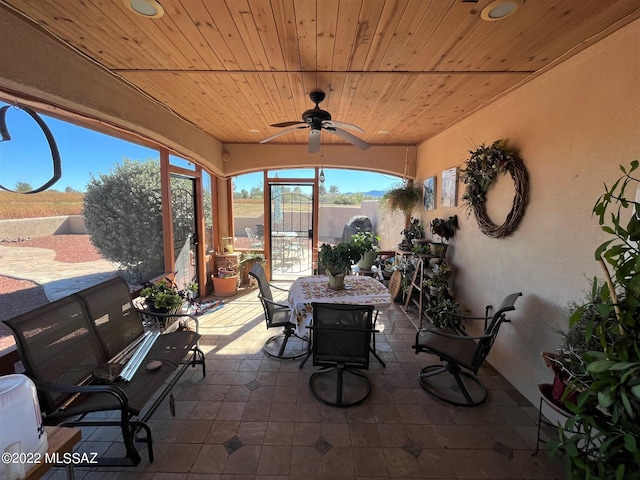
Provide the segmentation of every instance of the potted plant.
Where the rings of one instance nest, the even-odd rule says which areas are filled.
[[[412,247],[418,243],[420,243],[424,236],[424,230],[421,224],[420,219],[415,217],[411,217],[407,227],[404,230],[400,231],[404,238],[398,247],[401,250],[407,251],[412,249]]]
[[[379,237],[372,234],[372,232],[358,232],[352,236],[350,243],[360,254],[360,258],[357,264],[360,269],[365,270],[371,270],[372,266],[376,259],[378,254],[378,249],[377,242],[379,241]]]
[[[338,290],[344,288],[344,277],[349,274],[352,264],[360,259],[360,251],[356,249],[349,243],[345,242],[341,242],[334,246],[325,243],[321,246],[318,257],[319,261],[323,264],[329,278],[329,284],[331,288]]]
[[[464,331],[463,319],[460,315],[461,311],[459,303],[448,294],[441,294],[441,295],[431,297],[424,312],[434,326],[438,328],[445,328],[456,332],[460,332]]]
[[[458,222],[457,214],[446,219],[436,218],[430,224],[431,233],[439,237],[441,242],[436,242],[430,243],[430,248],[431,254],[442,257],[446,254],[447,244],[448,240],[453,237],[458,226]]]
[[[598,200],[593,209],[603,230],[614,237],[596,248],[595,257],[603,268],[606,283],[602,287],[594,286],[590,300],[575,309],[570,318],[570,327],[580,326],[589,338],[586,351],[579,353],[570,366],[576,377],[568,382],[568,391],[563,395],[564,406],[574,415],[564,425],[579,433],[570,436],[560,427],[559,432],[560,439],[554,449],[566,459],[568,478],[638,478],[637,465],[640,458],[637,441],[640,436],[640,423],[637,416],[640,408],[640,203],[625,196],[625,192],[636,191],[640,182],[640,178],[633,176],[640,163],[632,160],[630,168],[620,167],[623,174]],[[573,393],[577,394],[575,403],[564,401]]]
[[[401,185],[386,191],[382,196],[380,200],[380,205],[383,210],[392,212],[399,211],[404,214],[408,222],[411,215],[418,207],[422,201],[422,189],[414,184],[413,182],[409,182],[405,185]]]
[[[185,299],[174,284],[165,279],[145,287],[140,292],[140,297],[144,299],[148,310],[159,313],[166,313],[182,305]]]
[[[211,275],[214,289],[214,293],[216,296],[225,297],[234,295],[237,291],[239,275],[237,270],[233,267],[219,267],[217,275]]]
[[[242,284],[248,284],[250,279],[248,273],[255,263],[260,263],[265,269],[267,264],[265,254],[257,251],[245,251],[241,253],[239,260],[239,267],[242,273]]]
[[[446,263],[435,264],[433,268],[434,272],[431,277],[424,281],[424,286],[428,288],[430,296],[439,296],[448,294],[450,280],[452,273],[450,265]]]

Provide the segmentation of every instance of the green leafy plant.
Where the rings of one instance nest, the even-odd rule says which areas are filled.
[[[239,266],[242,271],[247,271],[251,269],[254,264],[258,263],[265,267],[267,263],[264,253],[259,252],[255,251],[245,251],[241,253],[239,260]]]
[[[431,233],[447,241],[455,235],[455,232],[458,227],[458,220],[456,214],[446,219],[437,218],[431,221],[430,225]]]
[[[187,285],[181,290],[177,288],[175,284],[165,279],[155,283],[149,284],[140,291],[140,297],[145,299],[148,305],[157,310],[165,310],[167,311],[182,305],[184,301],[189,301],[192,297],[192,293],[197,292],[198,287],[198,283],[191,283]]]
[[[464,324],[460,315],[461,311],[460,304],[448,295],[444,295],[432,297],[428,303],[424,313],[430,318],[432,323],[435,327],[448,329],[459,332],[464,330]]]
[[[376,236],[371,232],[358,232],[352,236],[350,242],[352,246],[355,250],[359,251],[361,256],[366,252],[373,251],[378,249],[377,243],[379,242],[380,238]]]
[[[352,264],[360,259],[361,255],[358,249],[354,248],[349,242],[341,242],[334,246],[324,243],[320,248],[318,260],[324,265],[325,269],[333,275],[348,274],[350,271]]]
[[[412,253],[415,255],[420,255],[429,254],[430,250],[429,244],[427,243],[423,243],[425,244],[414,244],[411,249]]]
[[[383,211],[402,211],[408,218],[415,209],[419,206],[422,200],[422,189],[411,182],[404,186],[399,186],[386,191],[380,199],[380,205]]]
[[[639,165],[639,161],[633,161],[628,169],[621,165],[622,176],[598,199],[593,210],[603,230],[615,238],[606,241],[596,249],[595,256],[605,270],[606,284],[601,288],[594,288],[590,301],[578,306],[570,319],[570,327],[581,324],[589,350],[582,353],[579,360],[570,365],[575,371],[575,377],[569,384],[565,398],[573,392],[577,394],[576,404],[565,401],[564,406],[574,414],[565,424],[565,428],[577,433],[568,435],[563,429],[559,430],[560,440],[555,446],[556,453],[561,453],[566,460],[567,472],[570,479],[639,479],[640,473],[636,467],[640,462],[638,440],[640,436],[640,310],[640,260],[638,242],[640,238],[640,204],[629,199],[625,192],[638,185],[640,180],[632,175]],[[608,265],[614,272],[610,277]]]

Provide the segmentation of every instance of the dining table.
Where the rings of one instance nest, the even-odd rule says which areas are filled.
[[[370,276],[360,276],[350,275],[345,277],[343,290],[334,290],[329,285],[327,275],[311,276],[299,277],[292,283],[288,296],[288,305],[291,311],[291,323],[295,324],[298,336],[303,337],[307,335],[307,327],[312,324],[313,316],[313,303],[361,304],[373,305],[376,310],[387,311],[391,317],[395,312],[394,303],[388,290],[381,282]]]
[[[290,322],[296,325],[296,333],[300,338],[309,337],[307,327],[313,323],[313,303],[323,303],[373,305],[376,311],[383,310],[388,312],[389,319],[392,323],[395,318],[395,311],[394,302],[388,289],[379,281],[372,277],[351,275],[344,277],[344,288],[338,290],[330,288],[327,275],[300,277],[293,282],[288,295],[288,305],[291,311],[291,317]],[[372,342],[371,352],[384,368],[385,363],[375,350],[375,335]],[[311,348],[300,364],[301,369],[311,354]]]

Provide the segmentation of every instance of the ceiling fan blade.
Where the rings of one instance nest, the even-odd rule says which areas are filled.
[[[365,133],[363,129],[355,125],[343,122],[341,122],[333,120],[329,120],[324,122],[323,121],[323,126],[333,127],[340,128],[344,129],[345,128],[357,131],[361,133]]]
[[[258,143],[264,143],[268,142],[273,139],[287,133],[291,131],[296,130],[307,128],[309,126],[305,124],[305,126],[300,126],[287,129],[277,133],[262,140]]]
[[[309,137],[308,152],[311,153],[317,153],[320,149],[320,138],[321,130],[311,129],[309,133]]]
[[[289,121],[273,124],[269,126],[276,127],[286,127],[301,124],[306,124],[306,122],[301,121],[297,120],[299,121]]]
[[[339,128],[333,127],[325,128],[325,130],[339,137],[364,150],[368,149],[370,146],[368,143],[348,132]]]

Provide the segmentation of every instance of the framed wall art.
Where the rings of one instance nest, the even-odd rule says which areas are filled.
[[[431,210],[435,209],[436,195],[436,178],[437,177],[433,176],[423,181],[424,192],[423,195],[424,210]]]
[[[442,172],[442,183],[441,206],[456,206],[457,192],[457,167],[453,167]]]

